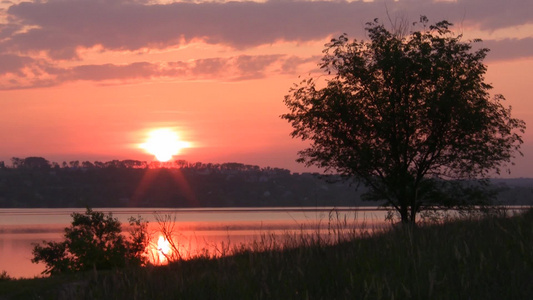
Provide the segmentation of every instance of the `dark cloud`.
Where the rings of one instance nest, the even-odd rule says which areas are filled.
[[[146,62],[140,62],[136,63],[121,65],[108,64],[100,65],[86,65],[78,66],[63,72],[60,77],[62,81],[77,80],[99,81],[112,80],[120,80],[143,79],[150,78],[151,76],[158,75],[158,69],[156,65]]]
[[[235,63],[239,74],[243,75],[236,80],[256,79],[265,77],[265,70],[271,65],[277,61],[283,56],[279,55],[263,55],[257,56],[243,55],[238,57]]]
[[[141,62],[119,65],[115,64],[83,65],[67,68],[63,68],[47,66],[40,68],[41,72],[26,73],[22,71],[27,68],[36,68],[39,64],[35,61],[22,57],[7,57],[0,56],[0,64],[6,60],[14,61],[11,65],[7,64],[0,69],[0,75],[9,73],[16,75],[7,80],[0,78],[0,90],[49,86],[75,81],[91,81],[95,82],[114,81],[128,81],[143,80],[153,78],[178,78],[182,80],[208,80],[229,81],[258,79],[274,73],[285,73],[281,67],[290,63],[293,67],[293,71],[297,70],[297,64],[309,63],[309,59],[296,60],[292,57],[287,57],[283,55],[260,55],[256,56],[242,55],[237,57],[200,59],[191,61],[163,62],[155,63]]]
[[[224,70],[225,70],[229,67],[229,63],[228,59],[220,58],[210,58],[204,59],[196,60],[193,64],[189,71],[197,76],[208,76],[214,74],[220,74]],[[190,69],[182,64],[182,67],[186,67],[181,69],[182,71],[185,69]]]
[[[95,82],[112,81],[131,81],[155,78],[176,78],[182,80],[208,80],[229,81],[246,80],[262,78],[274,74],[306,75],[310,72],[319,72],[318,67],[321,57],[320,55],[305,57],[290,55],[243,55],[232,57],[220,57],[183,61],[161,62],[140,62],[119,65],[117,64],[81,65],[73,67],[63,68],[51,64],[43,60],[38,60],[25,56],[20,56],[9,54],[0,54],[0,90],[51,86],[74,81],[91,81]],[[474,44],[474,49],[485,47],[491,50],[488,55],[486,61],[494,61],[525,58],[533,56],[533,38],[517,39],[489,40]],[[302,65],[306,65],[306,69],[302,70]]]
[[[150,5],[142,1],[88,0],[53,0],[45,2],[24,2],[10,7],[7,12],[11,21],[10,26],[0,30],[0,36],[7,37],[0,41],[0,47],[13,51],[29,52],[45,50],[54,59],[75,59],[77,48],[101,45],[104,49],[119,50],[136,50],[145,47],[165,48],[195,39],[202,39],[209,43],[220,43],[239,49],[281,41],[305,41],[323,39],[329,35],[352,31],[351,36],[361,37],[364,23],[377,17],[386,20],[386,11],[392,16],[403,16],[411,20],[422,14],[433,20],[449,19],[453,22],[473,25],[485,30],[493,30],[532,22],[533,1],[515,0],[465,0],[436,2],[427,0],[375,1],[371,2],[357,1],[352,2],[332,1],[269,1],[265,3],[251,2],[212,2],[198,3],[184,2],[162,5]],[[19,30],[27,26],[33,26],[27,31],[14,31],[14,23]]]
[[[4,75],[10,73],[15,75],[22,76],[23,74],[23,69],[27,66],[31,66],[34,62],[34,60],[28,57],[14,55],[12,54],[0,54],[0,75]]]
[[[490,51],[487,56],[487,61],[517,59],[529,57],[533,57],[533,39],[531,36],[530,38],[520,39],[505,39],[496,41],[492,40],[482,42],[480,46],[490,49]]]
[[[20,26],[19,26],[15,24],[0,24],[0,41],[5,40],[3,39],[9,38],[16,33],[17,29],[18,31]]]
[[[281,68],[282,73],[290,74],[294,74],[294,73],[300,65],[307,63],[316,63],[320,62],[322,57],[317,55],[318,56],[313,56],[304,58],[296,56],[292,56],[286,59],[282,65]]]
[[[1,12],[7,22],[0,24],[0,89],[25,88],[57,85],[64,82],[81,80],[94,82],[144,80],[152,78],[178,78],[186,80],[204,79],[233,81],[260,78],[273,74],[297,74],[301,65],[320,62],[320,55],[303,57],[288,54],[278,55],[244,55],[229,57],[217,57],[187,61],[138,62],[122,65],[111,63],[97,65],[84,63],[77,53],[80,48],[99,47],[102,51],[115,50],[135,51],[146,48],[167,48],[200,39],[207,43],[220,44],[239,49],[274,43],[278,41],[302,42],[317,40],[326,41],[327,37],[345,32],[352,38],[364,38],[364,23],[377,17],[387,24],[398,19],[415,20],[421,15],[426,15],[433,22],[446,19],[456,23],[454,30],[459,32],[469,26],[489,31],[532,23],[529,12],[533,11],[533,1],[515,0],[460,0],[453,2],[424,0],[378,1],[369,2],[317,1],[299,1],[285,0],[260,2],[182,2],[163,5],[150,4],[148,0],[50,0],[15,4]],[[491,49],[487,61],[533,57],[533,36],[520,39],[488,40],[479,45]],[[78,66],[62,66],[62,60],[77,60]],[[304,73],[318,71],[314,68]]]

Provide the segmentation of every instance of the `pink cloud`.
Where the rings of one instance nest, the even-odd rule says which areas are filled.
[[[80,81],[102,82],[107,81],[128,81],[143,80],[153,78],[177,78],[183,80],[209,80],[226,81],[247,80],[261,78],[274,74],[285,74],[286,70],[280,66],[291,64],[291,71],[296,72],[298,65],[309,62],[309,58],[297,60],[293,57],[288,57],[284,55],[260,55],[254,56],[242,55],[228,58],[211,58],[188,61],[162,62],[140,62],[119,65],[115,64],[83,65],[65,68],[48,66],[40,68],[40,72],[36,72],[28,74],[22,72],[24,68],[36,68],[38,62],[21,57],[14,57],[12,66],[3,65],[4,69],[10,70],[12,81],[2,80],[2,68],[0,68],[0,81],[5,82],[0,85],[0,89],[11,89],[37,87],[57,85],[67,82]],[[0,54],[0,64],[3,58]]]
[[[533,57],[533,36],[528,38],[520,39],[512,39],[512,38],[495,41],[496,40],[487,40],[482,42],[481,46],[487,48],[491,50],[487,57],[487,61],[500,60],[518,59],[522,58]]]
[[[157,76],[159,72],[157,65],[146,62],[131,63],[133,64],[121,65],[108,64],[98,65],[85,65],[79,66],[69,69],[63,71],[60,77],[62,81],[83,80],[94,81],[117,80],[145,79],[153,76]]]
[[[34,61],[32,58],[24,56],[20,56],[12,54],[0,54],[0,75],[2,75],[10,73],[21,76],[22,75],[22,71],[26,66],[31,65]]]
[[[129,64],[117,64],[111,61],[95,64],[84,63],[78,51],[83,48],[97,47],[105,51],[136,51],[140,49],[174,47],[192,40],[202,40],[207,43],[220,44],[241,50],[278,41],[300,42],[317,40],[326,42],[328,37],[346,32],[350,38],[364,38],[364,23],[377,17],[388,23],[387,14],[416,20],[422,14],[427,15],[431,22],[446,19],[458,23],[458,31],[464,24],[489,31],[533,22],[528,12],[533,11],[533,1],[463,0],[452,2],[437,2],[430,0],[377,1],[371,2],[313,1],[221,2],[180,2],[169,4],[150,4],[146,1],[108,0],[50,0],[15,4],[0,13],[5,15],[6,23],[0,25],[0,89],[26,88],[55,85],[70,81],[126,81],[165,77],[187,80],[205,79],[234,81],[260,78],[273,74],[298,74],[300,66],[320,61],[320,54],[304,57],[284,53],[269,55],[240,55],[183,61],[141,61]],[[492,49],[486,60],[508,60],[533,56],[533,36],[521,39],[487,40],[480,45]],[[61,64],[66,60],[76,62],[78,66],[66,67]]]
[[[466,0],[453,2],[437,2],[428,0],[356,2],[328,1],[268,1],[264,3],[252,2],[204,2],[200,3],[180,2],[165,5],[145,4],[141,1],[52,0],[45,2],[25,2],[11,6],[7,11],[10,23],[0,29],[0,35],[5,37],[0,43],[3,49],[27,53],[34,51],[45,51],[54,59],[75,59],[78,47],[91,47],[98,45],[110,50],[136,50],[145,47],[165,48],[196,39],[201,39],[209,43],[218,43],[241,49],[281,41],[306,41],[323,39],[329,35],[347,32],[355,37],[363,37],[364,23],[377,17],[387,20],[386,12],[393,16],[398,14],[416,20],[421,13],[436,21],[446,18],[453,22],[463,22],[487,30],[532,23],[529,12],[533,11],[533,1]],[[15,31],[25,26],[34,26],[29,31]]]

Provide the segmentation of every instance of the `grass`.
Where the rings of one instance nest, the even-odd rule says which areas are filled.
[[[459,220],[411,228],[399,226],[385,232],[357,233],[345,242],[339,237],[334,245],[317,235],[302,236],[271,237],[267,235],[257,243],[234,249],[233,254],[219,258],[204,256],[159,267],[150,266],[141,268],[96,272],[40,279],[0,281],[0,299],[230,299],[533,299],[533,209],[521,215],[510,217],[487,217],[480,219]]]

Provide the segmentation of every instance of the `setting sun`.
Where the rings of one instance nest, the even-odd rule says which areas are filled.
[[[173,156],[178,154],[181,149],[189,147],[189,143],[180,140],[177,133],[171,129],[167,128],[162,128],[151,131],[148,138],[145,143],[141,144],[140,147],[144,149],[149,153],[154,155],[158,161],[163,162],[169,161]]]

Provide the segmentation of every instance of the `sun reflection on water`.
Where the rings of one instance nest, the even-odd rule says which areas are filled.
[[[172,248],[169,241],[162,235],[159,235],[157,243],[151,242],[147,247],[148,258],[150,263],[156,265],[163,265],[167,264],[172,256]]]

